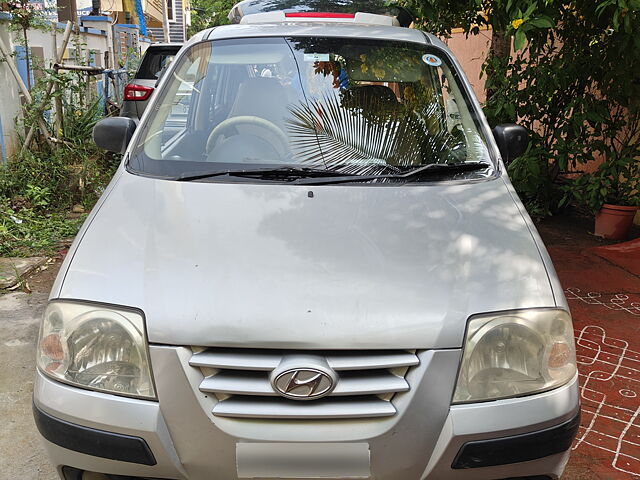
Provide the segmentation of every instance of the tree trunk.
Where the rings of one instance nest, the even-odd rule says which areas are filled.
[[[491,44],[488,56],[489,60],[495,59],[505,61],[510,57],[511,51],[511,38],[505,35],[505,32],[499,29],[492,29]],[[489,64],[486,70],[487,79],[485,84],[489,85],[486,90],[486,99],[488,102],[495,92],[490,87],[491,83],[491,77],[495,74]]]

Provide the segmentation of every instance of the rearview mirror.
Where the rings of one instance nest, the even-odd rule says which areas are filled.
[[[523,154],[527,149],[529,142],[529,135],[527,129],[521,126],[514,124],[503,124],[495,127],[492,131],[504,163],[506,167],[514,160]]]
[[[126,117],[110,117],[100,121],[93,127],[93,139],[97,146],[111,152],[120,153],[125,153],[128,145],[134,133],[137,126],[137,122],[130,118]]]

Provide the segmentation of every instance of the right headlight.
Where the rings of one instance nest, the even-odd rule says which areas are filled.
[[[551,309],[532,309],[472,317],[469,321],[464,346],[463,356],[452,403],[478,402],[533,394],[556,388],[570,381],[577,371],[572,321],[570,315],[565,310]]]
[[[49,303],[44,315],[38,344],[37,365],[44,374],[56,380],[83,388],[104,392],[146,399],[156,399],[152,377],[145,332],[144,320],[141,314],[134,310],[81,302],[56,300]]]

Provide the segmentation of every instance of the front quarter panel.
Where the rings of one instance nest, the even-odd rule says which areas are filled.
[[[63,284],[67,273],[80,244],[84,236],[100,210],[111,194],[120,180],[124,171],[124,159],[105,190],[102,195],[92,209],[73,241],[65,257],[49,294],[49,300],[60,297]]]

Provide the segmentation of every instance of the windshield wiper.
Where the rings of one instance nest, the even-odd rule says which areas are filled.
[[[223,176],[236,177],[256,177],[260,178],[279,177],[286,177],[290,178],[294,177],[298,179],[305,178],[317,178],[319,177],[338,178],[357,176],[356,174],[347,174],[330,170],[307,167],[286,166],[274,167],[243,169],[234,169],[220,170],[209,172],[186,172],[173,179],[177,181],[191,181]]]
[[[192,181],[223,176],[236,177],[283,178],[296,178],[290,183],[297,184],[307,184],[311,185],[332,184],[390,179],[399,180],[408,180],[416,176],[446,174],[468,171],[480,170],[491,166],[485,162],[467,162],[469,163],[449,164],[436,163],[424,165],[404,173],[368,175],[341,172],[333,170],[319,169],[309,167],[289,166],[242,169],[231,169],[208,172],[186,172],[173,179],[177,181]]]
[[[291,183],[298,184],[308,184],[313,185],[332,184],[390,179],[397,180],[411,180],[412,178],[430,175],[443,175],[461,172],[480,170],[490,167],[490,164],[483,162],[468,162],[453,164],[434,163],[421,166],[404,173],[371,175],[354,175],[350,174],[349,176],[342,175],[324,179],[302,178]]]

